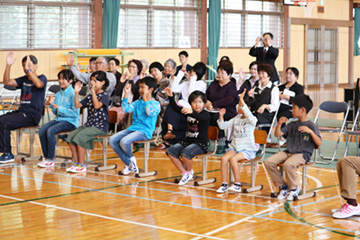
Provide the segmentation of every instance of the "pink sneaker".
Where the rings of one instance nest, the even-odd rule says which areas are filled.
[[[339,210],[334,213],[333,214],[333,218],[338,218],[342,219],[343,218],[347,218],[352,216],[357,215],[360,213],[360,206],[358,203],[357,206],[353,206],[346,203],[344,204],[343,204]]]

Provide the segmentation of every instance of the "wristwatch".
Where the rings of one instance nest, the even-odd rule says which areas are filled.
[[[26,74],[28,74],[32,71],[30,69],[26,69]]]

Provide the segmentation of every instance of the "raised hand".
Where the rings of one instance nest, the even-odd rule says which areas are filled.
[[[129,74],[130,73],[126,71],[124,74],[123,73],[120,79],[120,82],[123,83],[128,79]]]
[[[288,121],[288,118],[287,118],[283,116],[283,117],[280,118],[278,122],[278,124],[282,125],[283,124],[287,121]]]
[[[48,101],[49,103],[49,104],[53,105],[55,100],[55,96],[50,96]]]
[[[224,116],[226,112],[226,110],[227,109],[223,108],[219,110],[219,114],[220,116]]]
[[[190,108],[182,108],[181,112],[185,115],[192,114],[193,112],[194,111]]]
[[[170,97],[174,96],[173,95],[172,90],[171,92],[171,88],[168,87],[164,89],[164,91],[166,94],[167,95]]]
[[[240,80],[244,80],[245,76],[245,73],[241,67],[240,66],[239,73]]]
[[[66,54],[67,64],[70,68],[71,67],[74,65],[74,55],[72,54],[68,54],[67,56]]]
[[[79,81],[75,83],[75,85],[74,89],[76,93],[79,93],[81,91],[82,87],[82,83]]]
[[[123,90],[125,94],[129,94],[131,90],[131,85],[128,81],[125,85]]]
[[[259,45],[261,38],[259,37],[256,38],[256,42],[255,46]]]
[[[77,63],[77,66],[76,68],[79,72],[81,69],[81,64],[79,63]]]
[[[213,109],[212,103],[208,100],[207,101],[205,104],[206,109],[211,110]]]
[[[254,89],[250,89],[248,92],[248,96],[253,97],[254,97]]]
[[[14,57],[14,53],[13,52],[9,52],[7,55],[7,57],[6,61],[7,65],[11,65],[10,66],[14,64],[16,59]]]
[[[30,59],[29,55],[27,55],[25,66],[26,69],[31,69],[31,65],[32,63]]]

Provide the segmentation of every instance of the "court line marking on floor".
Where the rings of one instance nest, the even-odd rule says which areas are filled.
[[[42,180],[28,177],[24,177],[19,175],[14,175],[6,173],[0,173],[1,175],[14,176],[19,178],[31,180],[36,181],[43,182],[51,184],[60,185],[70,187],[79,188],[88,191],[80,192],[81,193],[86,193],[91,191],[95,191],[114,194],[118,194],[118,193],[103,191],[107,190],[125,186],[125,185],[120,185],[120,184],[113,186],[106,187],[98,189],[88,188],[81,187],[73,185],[59,183],[45,180],[41,179]],[[196,195],[184,194],[180,192],[171,191],[154,188],[151,188],[138,186],[136,186],[145,190],[149,189],[149,190],[165,192],[173,194],[176,194],[185,196],[196,197],[204,199],[209,199],[219,201],[229,202],[231,203],[242,204],[267,208],[274,208],[271,206],[263,205],[244,202],[219,198],[207,197],[208,196]],[[168,203],[167,201],[160,200],[148,198],[146,198],[130,195],[124,194],[120,194],[123,196],[142,199],[146,200],[163,202]],[[57,197],[62,197],[62,195],[54,195]],[[131,184],[127,184],[126,186],[132,186],[131,185]],[[45,198],[49,199],[52,197],[46,197]],[[233,212],[229,212],[227,213],[234,214]],[[5,204],[0,204],[0,206],[4,205]]]
[[[321,229],[337,234],[341,235],[348,236],[356,238],[360,238],[360,236],[354,235],[353,233],[353,235],[346,233],[345,232],[358,233],[358,231],[347,230],[345,229],[340,229],[334,230],[330,227],[326,227],[314,224],[298,216],[293,212],[291,207],[289,203],[289,201],[287,201],[284,206],[286,212],[291,216],[301,222],[309,226],[315,227]],[[343,232],[339,232],[341,231],[345,231]]]
[[[144,183],[162,183],[170,185],[178,186],[178,184],[163,181],[163,180],[175,178],[179,178],[181,176],[174,176],[176,177],[171,177],[163,179],[154,179],[147,181],[141,182]],[[91,180],[99,182],[103,182],[111,184],[119,184],[121,185],[123,183],[107,181],[98,179],[89,178],[85,177],[81,177],[82,179]],[[251,197],[255,197],[269,199],[273,199],[270,197],[264,196],[247,193],[246,194],[240,193],[238,195]],[[199,186],[192,186],[188,185],[185,187],[190,187],[194,189],[199,189],[211,191],[215,192],[216,190],[211,188],[207,188]],[[50,172],[50,174],[58,175],[63,176],[69,176],[69,175],[61,173],[55,172]],[[34,168],[30,168],[21,166],[23,168],[33,171],[38,172],[36,171],[41,171]],[[165,190],[152,188],[151,190],[166,191],[168,190]],[[146,189],[151,189],[148,187],[138,186],[138,187]],[[177,192],[169,191],[167,192],[181,194],[183,193]],[[124,176],[134,179],[140,179],[134,177]],[[217,198],[213,199],[223,200],[225,199]],[[199,195],[196,197],[204,197],[200,195]],[[130,183],[125,185],[130,186]],[[227,200],[231,202],[233,201],[229,200]],[[237,203],[241,203],[243,202],[239,202]],[[245,203],[243,204],[247,204],[249,203]],[[96,173],[98,172],[93,172]]]
[[[206,208],[189,205],[183,204],[154,199],[141,197],[130,195],[113,192],[110,192],[102,190],[98,190],[98,192],[99,192],[116,195],[128,197],[157,202],[173,205],[186,207],[194,209],[198,209],[206,211],[212,211],[217,212],[242,216],[249,217],[258,218],[264,220],[282,222],[299,225],[308,226],[309,224],[304,223],[300,221],[301,222],[297,222],[280,219],[266,217],[256,216],[253,215],[234,212],[230,212],[222,210],[216,209]],[[19,178],[29,179],[32,180],[36,181],[40,181],[41,180],[14,175],[15,176]],[[32,202],[30,201],[32,200],[25,200],[21,202],[18,203]],[[4,204],[0,204],[0,206],[8,205],[13,203],[6,203]],[[0,173],[0,174],[12,176],[13,175],[9,174]],[[106,189],[118,187],[120,186],[115,186],[113,187],[109,187]],[[45,197],[42,199],[50,199],[50,197]],[[94,189],[89,189],[89,192],[93,190]],[[67,195],[65,196],[70,195],[72,194],[66,194]],[[84,189],[86,188],[80,187]],[[59,183],[54,183],[57,184]]]
[[[228,224],[224,226],[213,230],[202,235],[204,235],[209,236],[229,228],[239,224],[243,222],[245,222],[253,218],[254,217],[247,217],[242,219],[241,219],[232,223]],[[253,215],[255,216],[259,216],[270,210],[271,209],[266,209],[264,210],[259,212]],[[202,238],[203,237],[198,237],[191,239],[192,240],[198,240]],[[279,204],[275,207],[280,207],[282,204],[283,203]]]
[[[223,238],[208,236],[200,234],[183,231],[169,228],[152,225],[133,221],[118,218],[110,217],[98,214],[91,213],[78,210],[76,210],[68,208],[60,207],[53,205],[35,202],[33,201],[28,202],[29,203],[46,207],[54,208],[60,210],[86,215],[99,218],[121,222],[135,225],[163,230],[178,233],[194,236],[204,238],[208,238],[212,239],[223,240]],[[16,198],[0,194],[0,197],[20,201],[25,199]]]

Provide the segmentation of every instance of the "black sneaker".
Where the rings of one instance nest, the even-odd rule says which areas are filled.
[[[0,157],[0,164],[12,162],[14,162],[14,155],[10,153],[5,153],[1,156]]]

